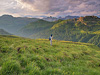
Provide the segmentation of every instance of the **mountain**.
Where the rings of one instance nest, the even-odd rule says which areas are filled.
[[[14,36],[0,36],[0,75],[100,75],[100,48],[92,44],[86,43],[71,42],[67,41],[59,41],[53,40],[52,44],[54,45],[50,46],[49,40],[43,39],[38,39],[36,40],[32,39],[28,39],[20,37]]]
[[[76,18],[76,19],[80,17],[78,16],[72,16],[68,15],[68,16],[63,17],[65,18],[59,17],[59,19],[63,20],[72,19]]]
[[[79,16],[71,16],[59,17],[58,18],[50,16],[51,17],[46,17],[42,19],[50,22],[51,22],[59,20],[65,20],[70,19],[79,18]]]
[[[20,36],[29,37],[31,36],[29,35],[37,34],[39,32],[45,31],[44,32],[49,30],[56,22],[50,22],[40,19],[42,20],[39,20],[35,22],[30,23],[26,26],[19,30],[19,32],[18,32]]]
[[[53,34],[54,38],[54,39],[61,40],[71,41],[78,42],[85,42],[92,43],[99,46],[100,48],[100,18],[99,18],[95,16],[84,16],[86,17],[81,17],[77,19],[76,19],[60,20],[52,22],[47,22],[42,20],[41,22],[37,21],[30,24],[23,28],[21,32],[23,32],[23,33],[25,37],[25,34],[29,34],[28,36],[26,35],[28,37],[33,38],[44,38],[49,39],[47,38],[51,35],[49,34]],[[43,27],[41,30],[41,26]]]
[[[61,40],[72,41],[77,42],[81,42],[92,43],[99,46],[100,48],[100,18],[99,18],[95,16],[88,16],[82,17],[71,19],[63,20],[59,20],[51,22],[40,19],[34,18],[29,18],[23,17],[25,18],[19,17],[14,17],[10,15],[4,15],[0,17],[0,28],[5,30],[9,33],[20,36],[32,38],[44,38],[48,39],[48,37],[52,34],[54,35],[54,39]],[[52,18],[54,17],[49,17]],[[71,17],[70,15],[69,17]],[[54,19],[56,19],[55,17]]]
[[[21,17],[14,17],[11,15],[2,15],[4,16],[0,16],[0,28],[6,30],[8,32],[13,33],[11,34],[16,34],[16,33],[18,30],[31,22],[37,21],[38,19],[37,18],[33,18]]]
[[[0,29],[0,35],[11,35],[11,34],[2,29]]]
[[[47,17],[43,18],[43,20],[51,22],[53,21],[57,21],[59,18],[54,17],[50,16],[51,17]]]

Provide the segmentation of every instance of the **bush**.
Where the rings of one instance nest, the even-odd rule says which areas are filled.
[[[1,75],[16,75],[20,74],[21,70],[20,68],[20,64],[16,61],[12,60],[13,61],[8,61],[4,63],[1,69],[0,74]]]

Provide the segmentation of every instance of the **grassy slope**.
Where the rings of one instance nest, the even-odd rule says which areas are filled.
[[[11,35],[11,34],[2,29],[0,29],[0,35]]]
[[[87,43],[67,42],[69,41],[53,41],[53,46],[50,46],[49,42],[50,41],[41,39],[35,40],[31,39],[21,38],[13,36],[0,36],[0,75],[100,75],[100,48],[97,47],[91,44]]]

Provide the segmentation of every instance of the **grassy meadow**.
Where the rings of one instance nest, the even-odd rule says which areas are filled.
[[[100,48],[92,44],[88,43],[73,42],[69,41],[61,41],[53,40],[53,44],[54,45],[50,46],[50,43],[48,39],[35,39],[37,40],[25,38],[14,36],[0,36],[0,75],[100,75]]]

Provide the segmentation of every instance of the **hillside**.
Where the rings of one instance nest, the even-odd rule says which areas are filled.
[[[0,36],[0,75],[100,75],[100,48],[98,48],[98,47],[88,43],[68,42],[69,41],[53,41],[53,46],[50,46],[49,41],[44,39],[40,39],[36,40],[30,39],[22,38],[15,36]]]
[[[95,16],[88,16],[84,17],[80,17],[79,19],[68,20],[65,20],[61,22],[54,25],[51,29],[53,30],[53,34],[55,35],[55,38],[63,40],[62,39],[69,41],[86,42],[87,44],[87,42],[95,44],[99,46],[100,46],[100,32],[99,34],[100,30],[100,25],[99,21],[100,23],[100,18],[98,18]],[[60,33],[59,37],[61,38],[57,38],[59,33]]]
[[[4,16],[0,16],[0,28],[5,30],[13,34],[17,34],[16,33],[18,30],[31,22],[37,21],[39,19],[35,18],[31,18],[21,17],[14,17],[11,15],[2,15]]]
[[[40,32],[43,32],[44,30],[44,32],[49,30],[56,22],[50,22],[40,19],[42,20],[39,20],[35,22],[30,23],[24,27],[20,29],[18,33],[19,33],[20,36],[29,37],[30,37],[30,35],[36,34]]]
[[[11,34],[2,29],[0,29],[0,35],[11,35]]]
[[[72,41],[77,42],[81,42],[92,43],[99,46],[100,48],[100,18],[99,18],[95,16],[87,16],[85,17],[81,17],[77,19],[60,20],[54,22],[50,22],[46,23],[48,22],[42,20],[43,23],[40,22],[40,23],[37,21],[30,24],[23,28],[21,32],[23,32],[24,36],[27,34],[31,34],[26,37],[33,38],[44,38],[48,39],[48,38],[52,33],[54,37],[54,39],[61,40]],[[42,31],[40,28],[42,25],[44,28]],[[36,31],[35,33],[33,32]]]

